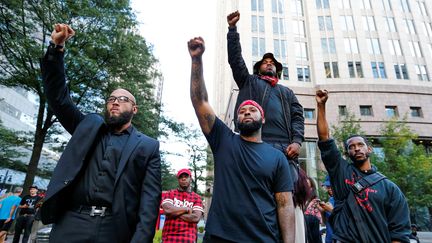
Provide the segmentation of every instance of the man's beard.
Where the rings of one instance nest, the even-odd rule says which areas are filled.
[[[354,165],[357,167],[361,167],[368,159],[370,155],[370,153],[366,153],[365,158],[366,159],[362,159],[360,160],[356,159],[355,155],[353,156],[350,155],[349,158],[350,156],[351,161],[353,161]]]
[[[133,111],[125,111],[119,114],[119,116],[115,116],[111,115],[110,114],[108,110],[106,110],[105,113],[105,121],[108,126],[109,127],[114,129],[119,128],[128,123],[132,119],[133,115]]]
[[[262,121],[260,118],[260,120],[246,123],[238,122],[238,128],[240,132],[240,134],[244,136],[249,137],[253,135],[262,127]]]

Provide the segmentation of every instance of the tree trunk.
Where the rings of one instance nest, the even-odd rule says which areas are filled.
[[[31,157],[29,162],[26,176],[24,182],[23,189],[23,195],[27,195],[29,192],[27,189],[34,183],[34,179],[37,173],[39,161],[41,156],[41,153],[45,139],[48,130],[53,124],[51,120],[53,115],[52,112],[48,112],[44,122],[45,109],[46,105],[45,101],[45,97],[39,95],[39,106],[37,120],[36,129],[34,137],[34,141],[33,146]]]

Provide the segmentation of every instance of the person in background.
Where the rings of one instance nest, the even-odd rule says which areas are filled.
[[[2,243],[5,241],[8,231],[10,228],[16,215],[16,213],[21,201],[20,195],[22,194],[23,188],[21,187],[16,187],[13,194],[7,197],[0,202],[0,243]]]
[[[191,183],[192,179],[190,169],[185,168],[178,171],[177,176],[179,187],[175,189],[163,193],[161,205],[164,211],[166,218],[162,233],[162,243],[173,243],[177,242],[186,243],[195,243],[197,239],[197,224],[203,215],[204,211],[200,196],[191,190]]]
[[[21,200],[19,206],[20,210],[19,215],[16,221],[15,228],[15,232],[13,240],[13,243],[18,243],[22,232],[24,229],[24,232],[21,243],[27,243],[30,235],[36,211],[36,206],[42,198],[37,195],[38,187],[34,185],[29,187],[29,195],[24,196]]]
[[[411,242],[413,241],[417,243],[420,243],[420,241],[417,235],[418,228],[416,224],[411,224],[411,233],[409,237],[409,238]]]
[[[312,178],[308,177],[308,181],[311,192],[310,198],[306,209],[304,213],[306,227],[307,237],[307,243],[322,243],[320,232],[320,225],[322,221],[321,211],[319,209],[319,203],[320,201],[318,197],[316,185]]]
[[[330,223],[329,218],[333,210],[334,206],[334,198],[329,176],[327,175],[323,184],[329,196],[329,201],[327,202],[320,201],[319,204],[319,208],[321,212],[323,212],[325,217],[326,231],[325,243],[330,243],[334,242],[332,240],[333,230]]]

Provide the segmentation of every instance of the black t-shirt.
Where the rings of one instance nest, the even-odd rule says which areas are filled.
[[[36,207],[35,209],[36,204],[42,199],[42,198],[36,195],[36,196],[25,195],[21,200],[20,205],[27,205],[30,207],[26,208],[21,208],[20,213],[20,215],[29,214],[35,214]]]
[[[263,126],[262,131],[262,139],[267,142],[273,142],[277,140],[288,143],[291,139],[288,134],[286,125],[285,116],[282,109],[282,105],[279,88],[275,87],[276,88],[269,88],[268,91],[269,93],[267,102],[264,102],[263,106],[265,113],[266,122]],[[287,113],[288,119],[290,119],[290,115]]]
[[[254,143],[243,140],[239,135],[235,134],[220,120],[217,118],[210,134],[206,136],[214,155],[214,184],[212,201],[206,225],[206,233],[236,242],[276,242],[280,239],[275,196],[275,192],[287,192],[293,190],[293,185],[287,160],[281,152],[266,143]]]
[[[369,235],[374,236],[370,240],[371,243],[378,243],[396,241],[409,242],[410,229],[409,212],[408,206],[405,197],[396,184],[385,178],[374,185],[355,195],[356,198],[358,211],[361,216],[360,220],[354,220],[351,212],[345,209],[334,215],[333,239],[339,240],[343,242],[359,242],[361,233],[358,224],[362,223]],[[363,177],[376,172],[375,166],[370,172],[363,172],[359,170],[352,164],[343,159],[333,139],[318,143],[321,152],[321,156],[325,166],[329,174],[335,201],[335,210],[343,204],[348,195],[351,191],[351,185]]]

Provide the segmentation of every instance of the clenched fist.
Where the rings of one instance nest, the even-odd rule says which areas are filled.
[[[236,23],[239,21],[240,17],[240,13],[237,11],[236,11],[232,13],[227,16],[227,21],[230,27],[236,26]]]
[[[69,39],[75,35],[75,31],[68,25],[66,24],[55,24],[54,27],[54,29],[51,35],[51,39],[54,44],[64,46],[65,42]]]
[[[190,55],[192,58],[201,57],[205,50],[205,43],[202,37],[195,37],[188,42],[188,47]]]

